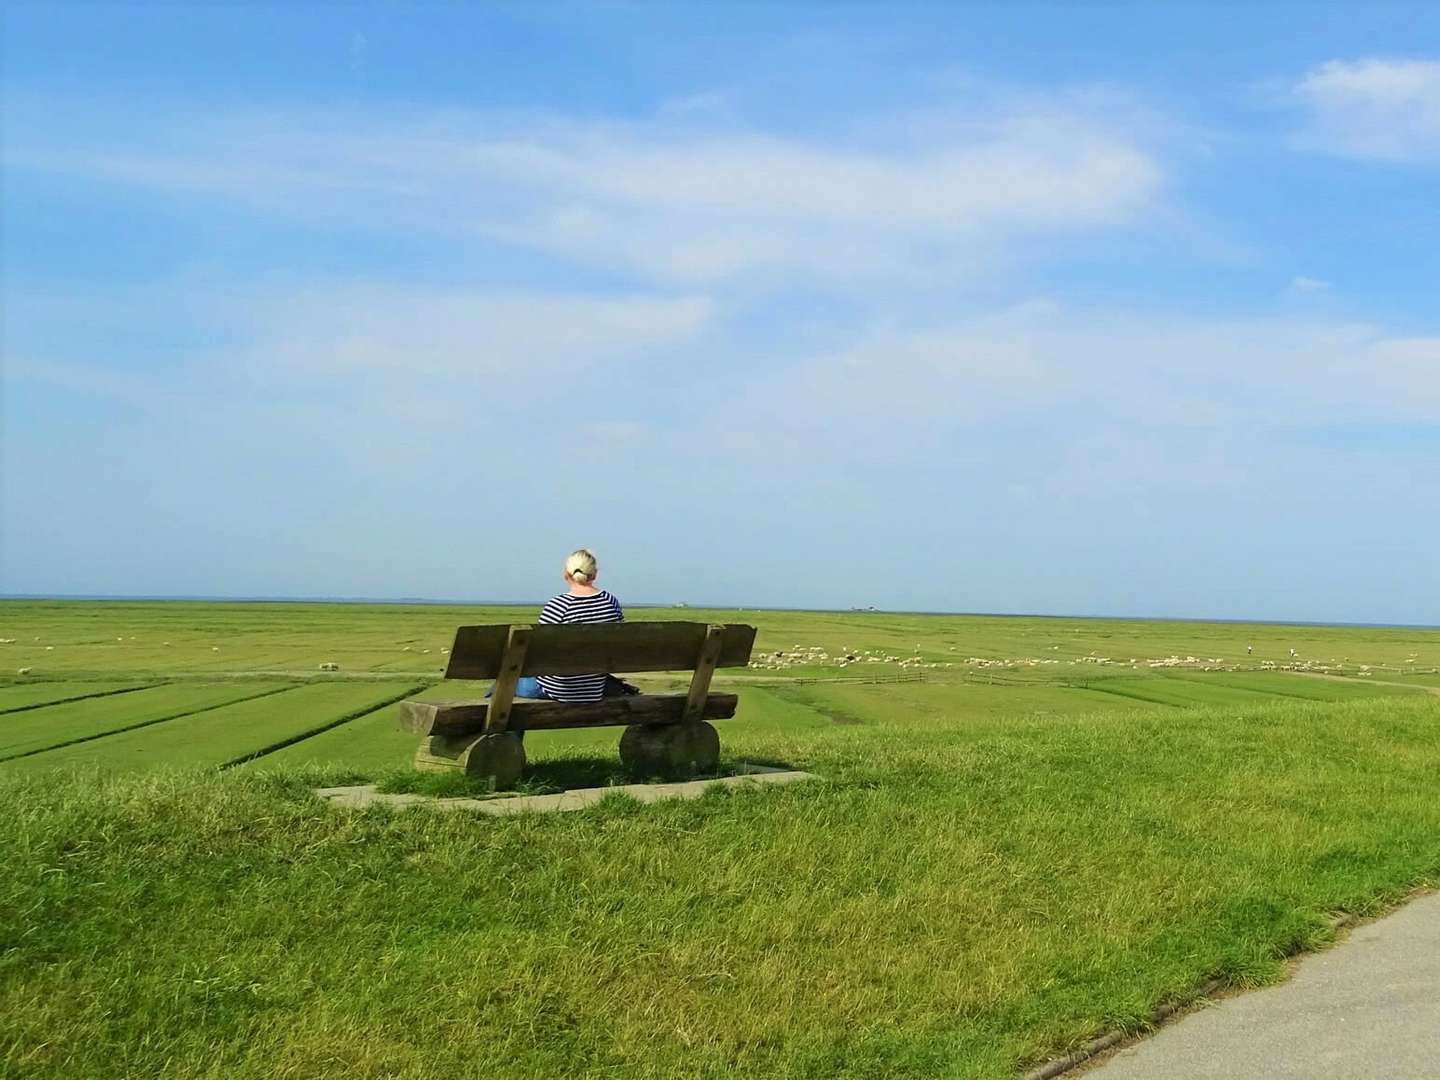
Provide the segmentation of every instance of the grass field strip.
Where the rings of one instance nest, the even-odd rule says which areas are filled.
[[[54,750],[5,765],[27,771],[61,769],[77,765],[107,771],[128,771],[168,767],[217,769],[233,761],[347,717],[373,710],[381,700],[394,698],[394,688],[372,683],[342,683],[329,682],[287,688],[284,692],[237,702],[119,733],[109,738]]]
[[[341,766],[349,773],[357,771],[371,777],[409,763],[419,742],[415,735],[402,729],[395,716],[387,707],[378,707],[339,726],[308,734],[303,740],[272,749],[263,757],[231,765],[241,769],[277,769],[300,765]]]
[[[156,681],[100,690],[32,702],[21,705],[0,708],[0,715],[5,715],[74,702],[93,698],[114,696],[163,685],[163,682]]]
[[[1199,702],[1173,700],[1161,694],[1151,693],[1129,687],[1120,688],[1091,684],[1070,687],[1087,692],[1104,694],[1163,707],[1178,708],[1195,707]]]
[[[1301,671],[1281,673],[1267,672],[1252,673],[1267,681],[1262,684],[1238,682],[1226,679],[1221,684],[1234,688],[1286,699],[1308,701],[1337,699],[1335,695],[1326,693],[1319,687],[1333,687],[1340,698],[1381,694],[1387,691],[1376,691],[1376,687],[1396,688],[1403,691],[1426,690],[1424,684],[1395,682],[1350,676],[1340,676]],[[1196,674],[1170,674],[1170,679],[1208,686],[1211,677]],[[1276,679],[1303,680],[1302,682],[1276,683]],[[1226,673],[1239,675],[1250,674],[1244,672]],[[1340,687],[1345,687],[1345,693],[1340,694]]]
[[[254,700],[297,689],[293,686],[267,687],[255,693],[239,697],[229,697],[219,701],[143,719],[136,722],[83,735],[0,757],[0,763],[12,761],[134,731],[143,728]]]
[[[428,688],[428,683],[411,684],[405,691],[341,717],[330,721],[236,758],[221,765],[221,769],[229,769],[261,758],[375,713]]]

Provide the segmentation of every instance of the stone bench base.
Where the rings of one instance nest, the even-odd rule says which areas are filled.
[[[749,765],[739,775],[675,783],[618,785],[567,791],[559,794],[485,798],[438,798],[415,794],[387,794],[378,792],[374,784],[316,789],[316,794],[335,805],[356,808],[377,805],[396,807],[427,806],[444,810],[467,810],[499,816],[536,812],[563,812],[583,809],[594,805],[610,795],[619,794],[647,803],[671,799],[697,799],[714,784],[731,788],[759,784],[786,784],[819,778],[810,773]]]

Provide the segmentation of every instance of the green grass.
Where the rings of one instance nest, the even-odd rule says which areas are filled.
[[[456,625],[475,622],[533,621],[540,605],[517,607],[268,603],[0,601],[0,621],[17,643],[0,647],[7,669],[32,665],[36,678],[75,673],[195,675],[250,671],[314,674],[319,663],[337,661],[344,672],[374,676],[439,675]],[[969,659],[1077,661],[1093,654],[1120,660],[1194,656],[1244,666],[1288,662],[1291,647],[1305,660],[1357,667],[1362,664],[1440,669],[1440,630],[1425,629],[1025,617],[959,616],[651,608],[629,607],[631,618],[753,622],[761,628],[756,650],[763,653],[817,644],[831,651],[874,649],[909,656],[916,650],[935,663]]]
[[[755,621],[762,653],[806,647],[923,657],[925,682],[884,685],[834,680],[895,673],[897,663],[721,672],[716,686],[740,693],[737,718],[720,722],[724,770],[746,761],[806,769],[823,780],[642,807],[619,798],[575,815],[494,819],[429,812],[340,811],[309,796],[312,785],[370,780],[390,789],[473,795],[474,783],[409,769],[417,738],[397,728],[396,697],[477,698],[484,684],[436,684],[455,624],[533,619],[534,610],[390,605],[0,602],[6,663],[35,667],[42,684],[0,679],[0,703],[41,706],[0,715],[0,759],[0,792],[0,1076],[250,1076],[1001,1077],[1112,1026],[1134,1029],[1158,1002],[1184,996],[1213,975],[1244,986],[1278,977],[1285,954],[1326,941],[1330,911],[1369,911],[1440,875],[1440,695],[1440,678],[1399,671],[1440,664],[1440,631],[960,616],[665,610],[644,617]],[[524,792],[624,783],[615,729],[530,732]],[[1254,668],[1289,651],[1373,676],[1330,680]],[[167,685],[58,705],[27,695],[82,692],[163,678]],[[643,676],[647,688],[683,688],[680,676]],[[339,662],[340,676],[315,678],[323,661]],[[1175,655],[1197,663],[1151,668]]]
[[[848,703],[858,723],[838,723],[825,712],[839,688],[804,702],[771,693],[769,718],[737,742],[821,771],[826,781],[645,807],[619,800],[579,814],[496,820],[426,812],[338,812],[306,796],[305,784],[325,777],[284,772],[0,775],[0,1015],[0,1061],[16,1076],[626,1076],[999,1077],[1111,1025],[1135,1028],[1152,1007],[1217,975],[1243,986],[1277,978],[1287,953],[1327,941],[1329,912],[1371,910],[1440,873],[1439,703],[1420,695],[1332,704],[1295,702],[1242,707],[1108,709],[1092,713],[948,711],[932,686],[899,688],[887,713],[878,692]]]
[[[296,742],[246,764],[245,768],[266,768],[314,765],[341,765],[366,777],[407,762],[413,757],[419,740],[414,734],[400,729],[395,707],[382,707],[307,739]]]
[[[179,724],[181,718],[194,718],[193,723],[220,705],[271,694],[283,687],[282,683],[234,683],[219,685],[167,685],[121,694],[56,704],[0,716],[0,761],[32,754],[38,762],[43,755],[46,765],[73,758],[87,759],[101,753],[101,744],[109,747],[127,731],[132,741],[148,737],[143,733],[160,724]],[[167,727],[159,739],[166,742],[175,728]],[[67,749],[46,750],[53,746]]]
[[[1217,672],[1213,673],[1171,674],[1171,678],[1191,681],[1202,684],[1216,684],[1256,691],[1272,697],[1318,701],[1339,701],[1406,693],[1404,688],[1360,678],[1346,680],[1317,678],[1303,675],[1278,672]]]
[[[154,684],[130,680],[119,682],[110,681],[100,682],[68,681],[0,684],[0,715],[29,709],[41,705],[120,693]]]
[[[404,689],[372,683],[328,683],[292,688],[205,711],[192,711],[178,717],[4,763],[12,771],[30,771],[95,766],[110,770],[134,770],[166,765],[218,766],[233,762],[309,732],[373,710],[404,695]],[[188,688],[197,699],[215,688]],[[187,688],[166,688],[164,692],[179,695]]]

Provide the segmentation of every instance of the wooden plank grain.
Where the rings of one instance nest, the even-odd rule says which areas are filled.
[[[521,675],[547,674],[560,675],[692,670],[710,631],[710,625],[690,622],[631,622],[595,625],[550,625],[533,627]],[[510,626],[463,626],[457,630],[446,672],[446,678],[477,679],[494,678],[499,674]],[[745,667],[753,649],[756,627],[742,624],[723,625],[716,668]]]
[[[511,627],[507,624],[462,626],[457,629],[444,676],[448,679],[484,679],[493,678],[498,674]]]
[[[499,673],[492,694],[486,722],[486,733],[499,733],[505,730],[509,721],[517,683],[525,663],[532,630],[529,626],[512,626],[509,631]]]
[[[512,730],[546,730],[625,725],[678,723],[684,718],[689,695],[674,694],[608,698],[593,704],[571,704],[558,702],[517,700],[512,705],[509,723]],[[455,738],[484,731],[490,702],[426,702],[408,701],[400,704],[401,726],[419,735]],[[704,700],[702,718],[710,720],[734,717],[739,699],[735,694],[710,694]]]
[[[711,681],[722,650],[725,625],[712,625],[707,628],[707,633],[694,664],[694,673],[689,687],[684,715],[684,721],[693,722],[703,719],[704,705]]]

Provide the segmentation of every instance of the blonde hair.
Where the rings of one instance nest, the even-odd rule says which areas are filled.
[[[593,553],[586,549],[581,548],[573,552],[566,558],[564,566],[566,575],[579,584],[588,584],[595,579],[598,569],[597,561]]]

